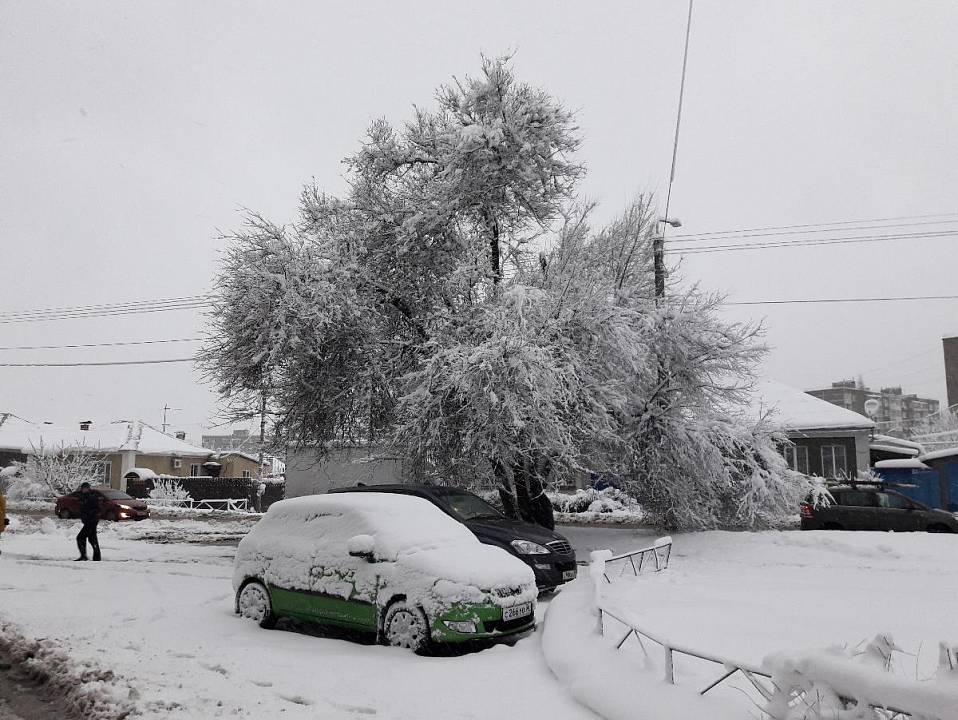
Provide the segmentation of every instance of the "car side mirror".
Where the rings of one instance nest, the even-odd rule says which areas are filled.
[[[362,534],[351,537],[347,542],[347,551],[350,556],[362,558],[369,562],[375,562],[375,539],[371,536],[366,534]]]

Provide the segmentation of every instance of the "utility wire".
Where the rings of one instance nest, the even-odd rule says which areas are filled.
[[[57,349],[68,349],[123,346],[143,345],[154,344],[184,342],[197,342],[203,340],[203,338],[179,338],[177,339],[163,339],[136,341],[122,341],[97,343],[59,345],[14,346],[0,347],[0,351],[38,350]]]
[[[958,223],[958,219],[918,222],[864,225],[840,228],[835,227],[787,230],[751,233],[743,230],[740,234],[733,234],[722,237],[716,237],[711,233],[704,233],[700,235],[671,236],[668,241],[675,243],[717,242],[742,240],[752,238],[761,238],[794,235],[808,235],[822,233],[836,233],[841,232],[891,229],[903,227],[907,228],[931,225],[950,225]]]
[[[828,226],[840,226],[897,221],[902,220],[915,220],[950,217],[958,218],[958,213],[942,213],[940,214],[928,214],[905,216],[900,216],[855,220],[849,220],[819,223],[812,223],[777,226],[770,226],[746,228],[731,230],[676,234],[671,236],[671,239],[688,238],[694,238],[706,236],[723,235],[751,232],[798,229],[805,228],[816,228]]]
[[[129,361],[78,362],[72,363],[0,363],[0,367],[72,367],[105,366],[142,365],[172,363],[195,362],[194,356],[189,358],[163,359],[151,360]]]
[[[749,250],[762,250],[793,247],[802,247],[870,243],[897,240],[923,240],[941,238],[949,238],[958,236],[958,229],[953,230],[931,231],[916,233],[903,233],[883,235],[872,235],[809,240],[801,239],[786,241],[773,241],[762,243],[746,243],[695,247],[690,249],[678,248],[667,248],[672,254],[687,255],[704,254],[718,252]]]
[[[958,300],[958,295],[938,295],[936,296],[910,296],[888,297],[846,298],[826,298],[804,299],[778,300],[750,301],[726,301],[720,304],[731,306],[767,305],[800,304],[849,303],[876,302],[912,301],[937,300]]]
[[[209,296],[205,295],[130,301],[114,303],[48,308],[32,309],[20,311],[12,311],[0,313],[2,316],[13,315],[58,314],[67,312],[112,310],[117,309],[125,309],[143,306],[150,306],[166,304],[176,304],[189,301],[207,300]]]
[[[166,302],[161,304],[111,308],[102,310],[68,309],[56,314],[52,313],[31,313],[27,312],[19,313],[0,314],[0,324],[64,320],[88,317],[109,317],[133,314],[187,310],[205,307],[210,304],[208,300],[199,300],[185,299],[181,302],[177,303]]]

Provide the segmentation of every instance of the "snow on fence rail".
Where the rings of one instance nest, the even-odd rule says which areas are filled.
[[[622,566],[616,576],[621,577],[630,566],[635,576],[639,575],[646,561],[654,562],[654,570],[659,571],[667,568],[671,553],[672,539],[669,535],[658,539],[650,546],[636,550],[603,558],[604,563],[603,576],[607,582],[611,582],[608,572],[608,563],[622,562]],[[629,564],[625,565],[624,560],[628,560]],[[638,558],[638,565],[635,564]]]
[[[738,673],[750,683],[765,701],[764,715],[774,718],[813,718],[838,717],[842,711],[858,708],[874,711],[868,716],[888,720],[909,717],[940,720],[958,719],[958,646],[940,643],[939,672],[934,680],[922,682],[890,673],[892,651],[899,650],[889,636],[879,635],[861,651],[843,653],[835,650],[793,653],[777,653],[765,658],[760,666],[682,645],[642,626],[629,611],[617,607],[604,599],[603,587],[610,582],[606,567],[608,562],[644,557],[658,548],[671,548],[671,538],[662,538],[651,547],[617,556],[608,551],[593,552],[589,573],[593,583],[593,609],[597,617],[599,635],[608,636],[607,618],[614,619],[628,630],[614,645],[617,651],[631,638],[635,638],[647,660],[651,660],[646,641],[656,644],[662,648],[663,678],[668,685],[675,685],[675,655],[680,654],[721,666],[721,674],[696,691],[703,696]],[[637,577],[642,567],[641,560],[632,570]],[[665,569],[656,562],[655,570]]]
[[[170,506],[185,507],[191,509],[236,512],[251,512],[249,500],[245,498],[231,498],[196,500],[191,498],[181,499],[161,499],[147,498],[148,504],[156,506]]]

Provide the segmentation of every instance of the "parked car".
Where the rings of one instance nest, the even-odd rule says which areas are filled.
[[[831,529],[840,530],[858,530],[958,532],[958,517],[950,512],[930,508],[884,485],[856,483],[829,487],[827,495],[819,495],[818,504],[811,495],[801,505],[801,527],[805,530]]]
[[[101,498],[101,520],[117,521],[134,520],[143,520],[150,517],[150,513],[147,503],[141,499],[136,499],[125,493],[105,486],[92,487],[90,491],[99,494]],[[62,519],[78,518],[80,514],[80,507],[79,490],[60,497],[56,500],[55,509],[55,514]]]
[[[266,628],[274,626],[278,618],[286,617],[375,633],[382,643],[421,651],[432,643],[488,642],[516,636],[535,628],[536,587],[532,570],[505,551],[482,544],[464,527],[424,499],[384,493],[344,493],[301,497],[275,503],[238,545],[233,580],[236,612]]]
[[[550,590],[576,577],[577,569],[575,552],[567,539],[560,534],[535,524],[510,519],[480,497],[461,488],[413,484],[389,484],[333,489],[330,493],[362,492],[389,493],[415,496],[428,500],[454,519],[464,524],[482,543],[502,548],[527,564],[534,572],[539,590]]]

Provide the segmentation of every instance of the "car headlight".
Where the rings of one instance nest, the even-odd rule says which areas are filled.
[[[510,544],[519,554],[528,555],[549,554],[550,551],[545,547],[532,541],[516,539],[518,540],[512,540]]]
[[[475,621],[453,621],[445,620],[444,623],[448,628],[456,632],[467,634],[476,633],[476,625]]]
[[[122,510],[126,510],[128,511],[134,509],[130,506],[122,504],[119,504],[118,507]]]

